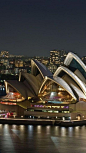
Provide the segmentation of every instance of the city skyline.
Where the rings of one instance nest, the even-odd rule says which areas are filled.
[[[51,50],[60,50],[64,49],[68,52],[70,51],[75,52],[81,57],[82,55],[85,56],[86,44],[85,42],[86,38],[86,23],[85,19],[86,15],[86,10],[85,8],[86,2],[85,0],[81,1],[75,0],[66,0],[64,1],[54,0],[54,3],[52,0],[48,1],[40,0],[12,0],[14,1],[8,0],[0,1],[0,2],[0,20],[1,18],[0,27],[0,50],[9,50],[12,54],[16,55],[23,54],[29,56],[49,56],[50,49]]]

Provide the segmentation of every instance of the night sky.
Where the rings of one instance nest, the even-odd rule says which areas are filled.
[[[49,54],[50,50],[54,50],[55,49],[59,50],[63,49],[67,51],[72,51],[77,53],[81,57],[86,55],[86,0],[0,0],[0,51],[3,50],[7,50],[12,54],[19,55],[17,54],[32,56],[49,56]]]

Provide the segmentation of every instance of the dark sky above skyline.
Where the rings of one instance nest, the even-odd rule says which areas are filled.
[[[49,51],[55,49],[59,50],[63,49],[67,51],[71,51],[75,52],[80,56],[85,56],[86,54],[86,0],[0,0],[0,51],[3,50],[8,50],[12,54],[21,54],[31,56],[49,56]]]

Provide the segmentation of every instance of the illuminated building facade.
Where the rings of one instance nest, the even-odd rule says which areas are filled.
[[[64,61],[65,58],[67,54],[66,51],[62,50],[52,50],[54,51],[50,51],[50,64],[59,65],[57,66],[62,65],[63,65]]]
[[[8,94],[2,100],[2,104],[6,102],[13,104],[18,105],[26,109],[27,110],[23,113],[26,117],[35,118],[33,117],[42,118],[60,118],[60,119],[64,117],[69,119],[72,111],[72,116],[75,117],[74,115],[75,107],[81,100],[85,105],[86,99],[86,67],[85,65],[78,56],[73,53],[69,52],[64,62],[64,66],[59,66],[55,72],[54,75],[41,63],[36,60],[31,60],[31,74],[23,72],[20,72],[19,77],[19,81],[15,80],[13,80],[5,81],[6,93]],[[85,110],[82,114],[86,115]]]
[[[9,51],[1,51],[1,55],[0,56],[3,57],[7,57],[8,59],[9,55]]]
[[[85,65],[86,65],[86,56],[82,57],[82,60]]]
[[[15,60],[15,67],[23,67],[23,61],[24,60],[19,59]]]

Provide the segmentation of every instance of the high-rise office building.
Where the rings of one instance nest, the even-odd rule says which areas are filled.
[[[24,60],[19,59],[15,60],[15,67],[23,67],[23,61]]]
[[[58,66],[63,64],[63,62],[67,54],[65,50],[52,50],[54,51],[50,51],[50,64],[58,65]]]

